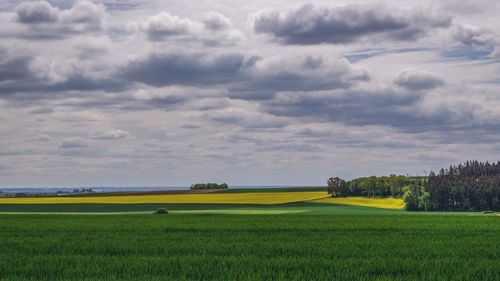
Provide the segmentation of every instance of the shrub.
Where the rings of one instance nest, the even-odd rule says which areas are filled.
[[[161,215],[165,215],[169,213],[168,212],[165,208],[161,208],[157,210],[156,209],[155,214]]]

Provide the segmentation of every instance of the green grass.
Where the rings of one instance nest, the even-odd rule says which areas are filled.
[[[434,215],[418,216],[392,211],[391,215],[383,214],[314,213],[274,215],[183,214],[155,215],[110,215],[106,216],[44,215],[0,215],[0,280],[294,280],[497,280],[500,275],[500,216],[446,216]]]
[[[417,215],[421,216],[436,215],[448,215],[473,216],[482,215],[478,212],[409,212],[402,210],[394,210],[355,206],[301,202],[284,204],[270,205],[234,204],[0,204],[0,213],[52,213],[104,213],[108,212],[113,213],[132,213],[141,212],[145,213],[152,212],[160,208],[164,208],[170,211],[196,211],[204,213],[216,213],[220,210],[225,210],[226,212],[241,213],[241,209],[245,212],[255,211],[257,212],[261,211],[268,212],[271,210],[278,211],[307,212],[309,214],[365,214],[369,215],[373,214],[388,215]]]
[[[258,207],[263,205],[252,205],[230,204],[87,204],[81,203],[83,204],[0,204],[0,212],[125,212],[148,211],[153,211],[160,208],[165,208],[168,210],[195,210],[218,209],[232,209],[244,207]]]

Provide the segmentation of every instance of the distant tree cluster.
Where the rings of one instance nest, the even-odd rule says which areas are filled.
[[[228,189],[228,185],[225,183],[220,184],[214,183],[196,183],[198,184],[193,184],[191,185],[191,189]]]
[[[430,195],[428,209],[438,211],[483,211],[487,210],[496,211],[500,211],[500,162],[494,163],[472,161],[468,161],[464,164],[455,165],[446,170],[442,168],[438,174],[431,172],[425,189]]]
[[[93,189],[91,188],[83,188],[79,189],[73,189],[72,193],[94,193]]]
[[[426,182],[426,177],[411,177],[399,175],[392,175],[388,176],[382,176],[360,177],[347,182],[338,177],[333,177],[327,180],[327,192],[333,197],[357,196],[378,197],[385,197],[389,196],[396,197],[401,197],[409,190],[411,185],[422,185]]]

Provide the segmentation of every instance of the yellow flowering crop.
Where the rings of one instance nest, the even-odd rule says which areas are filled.
[[[358,197],[336,197],[332,198],[328,197],[317,200],[312,201],[314,202],[319,203],[324,203],[346,205],[361,206],[368,207],[390,209],[402,209],[406,206],[402,198],[380,198]]]
[[[173,204],[177,203],[206,204],[278,204],[307,201],[319,199],[326,197],[326,192],[322,191],[314,191],[310,192],[261,192],[239,193],[216,193],[194,194],[175,194],[153,195],[135,195],[113,196],[91,196],[69,197],[62,196],[58,197],[38,197],[0,198],[0,204],[74,204],[83,203],[106,204],[137,204],[158,203]]]

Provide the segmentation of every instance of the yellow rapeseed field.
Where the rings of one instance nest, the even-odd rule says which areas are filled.
[[[178,203],[205,204],[280,204],[294,202],[308,201],[325,198],[327,193],[323,191],[314,191],[312,192],[262,192],[240,193],[216,193],[194,194],[175,194],[153,195],[136,195],[120,196],[64,197],[52,197],[12,198],[0,198],[0,204],[72,204],[83,203],[106,204],[134,204],[157,203],[173,204]]]
[[[312,202],[321,203],[337,204],[346,205],[360,206],[377,208],[392,209],[402,209],[406,206],[402,198],[379,198],[357,197],[345,197],[341,198],[337,197],[334,198],[328,197],[324,198],[312,201]]]

